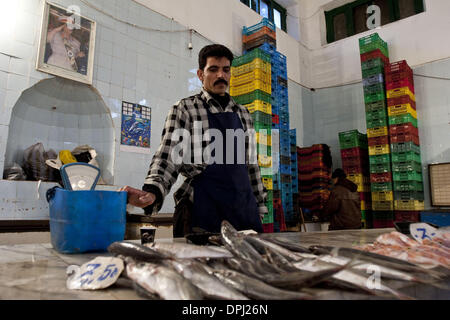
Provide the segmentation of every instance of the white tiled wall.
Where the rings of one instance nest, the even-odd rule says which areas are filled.
[[[20,128],[24,132],[18,137],[11,138],[11,142],[24,148],[38,141],[44,141],[54,149],[70,149],[89,138],[90,143],[95,143],[104,174],[109,175],[113,184],[117,186],[128,185],[140,188],[143,184],[152,157],[159,143],[164,121],[170,106],[181,98],[198,92],[198,87],[191,91],[189,85],[195,75],[189,71],[197,68],[197,56],[200,49],[210,42],[197,35],[192,35],[193,50],[187,49],[187,44],[190,40],[188,32],[166,32],[143,30],[115,20],[77,0],[60,0],[53,3],[66,7],[75,4],[80,7],[82,15],[96,21],[97,26],[93,81],[93,86],[98,91],[111,114],[112,120],[109,120],[112,132],[94,128],[98,123],[96,116],[72,115],[57,116],[53,113],[35,112],[33,117],[40,117],[40,122],[44,124],[46,119],[50,126],[46,127],[32,122],[27,118],[17,122],[16,128]],[[8,127],[11,123],[11,114],[22,92],[39,81],[53,76],[35,70],[35,66],[44,0],[23,0],[18,4],[20,12],[26,12],[16,22],[13,36],[6,41],[0,42],[0,51],[19,58],[14,58],[0,53],[0,169],[2,173],[5,165],[13,155],[7,155],[6,150]],[[146,105],[152,108],[151,154],[141,154],[120,151],[121,105],[122,100]],[[97,0],[89,0],[93,5],[118,18],[142,27],[169,31],[187,29],[175,22],[130,0],[113,1]],[[166,200],[161,212],[173,212],[173,188]],[[9,182],[1,185],[0,190],[4,190],[22,188],[23,183]],[[14,214],[6,215],[1,210],[0,219],[14,218]],[[23,218],[22,211],[16,208],[17,216]],[[41,217],[46,212],[34,213],[35,217]],[[108,120],[101,119],[103,129]],[[34,138],[21,139],[26,136]],[[28,107],[28,117],[31,111]],[[83,129],[77,130],[77,125]]]

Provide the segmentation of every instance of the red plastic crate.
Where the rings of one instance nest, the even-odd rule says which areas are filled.
[[[408,134],[418,136],[418,128],[414,127],[415,126],[411,123],[404,123],[406,124],[390,125],[389,128],[389,133],[391,136],[395,135],[404,134]]]
[[[385,65],[385,74],[388,75],[394,73],[405,71],[408,71],[412,73],[412,70],[407,63],[406,60],[400,60],[402,61],[393,62],[389,64]]]
[[[356,147],[352,148],[344,149],[340,150],[341,154],[341,158],[354,157],[362,157],[366,154],[368,153],[367,149],[362,149],[358,147]]]
[[[419,138],[417,135],[409,134],[393,134],[395,135],[391,135],[391,143],[400,143],[413,141],[414,144],[419,146],[420,144]]]
[[[420,220],[420,211],[394,211],[395,217],[395,221],[402,221],[419,222]]]
[[[266,224],[262,224],[263,228],[263,233],[273,233],[274,231],[274,224],[272,223],[268,223]]]
[[[371,146],[378,145],[382,145],[389,144],[389,136],[381,136],[379,137],[374,137],[368,138],[368,145]]]
[[[357,156],[341,158],[342,160],[342,165],[349,166],[365,165],[368,166],[369,164],[369,160],[368,156],[369,155],[361,157]]]
[[[350,166],[343,163],[342,166],[342,168],[346,174],[359,174],[361,173],[366,174],[369,172],[369,168],[368,164],[366,165],[362,165],[364,164],[360,163],[356,165],[352,165]]]
[[[360,198],[361,201],[370,202],[371,202],[372,199],[371,194],[370,192],[359,192]]]
[[[392,82],[406,79],[413,80],[413,73],[411,69],[410,71],[406,71],[396,72],[389,74],[385,76],[385,81],[388,82]]]
[[[414,87],[414,83],[412,78],[403,78],[405,79],[401,79],[393,81],[386,81],[386,91],[398,88],[407,87],[414,93],[415,93]]]
[[[389,64],[389,58],[384,55],[379,48],[375,50],[371,51],[360,55],[360,58],[361,62],[365,62],[365,61],[373,59],[380,58],[384,61],[385,65]]]
[[[280,206],[282,205],[282,201],[281,198],[273,198],[273,204],[274,208],[276,206]]]
[[[390,106],[394,106],[404,104],[410,104],[413,109],[416,110],[416,105],[415,101],[412,100],[409,95],[405,95],[403,96],[392,98],[387,99],[388,108]]]
[[[277,124],[279,124],[279,115],[273,114],[272,115],[272,123]]]
[[[391,182],[392,180],[392,173],[390,172],[387,172],[383,173],[374,173],[370,174],[370,182],[373,183],[378,183]]]
[[[394,221],[392,220],[381,220],[373,219],[372,222],[372,227],[375,228],[393,228],[394,226]]]

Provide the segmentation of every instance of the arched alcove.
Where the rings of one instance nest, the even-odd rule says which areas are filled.
[[[100,95],[93,87],[67,79],[57,77],[43,80],[22,92],[12,111],[5,157],[5,168],[14,162],[23,165],[23,153],[26,148],[38,142],[43,143],[45,150],[53,149],[57,153],[61,150],[71,150],[80,145],[89,145],[95,149],[103,180],[107,184],[113,184],[114,142],[114,131],[112,118],[110,112]]]

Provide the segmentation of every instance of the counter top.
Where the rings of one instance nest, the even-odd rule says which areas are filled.
[[[106,289],[94,291],[76,290],[70,290],[66,288],[66,270],[69,265],[80,265],[93,259],[98,256],[110,256],[108,252],[79,254],[62,254],[53,249],[51,243],[37,244],[7,245],[0,246],[0,300],[10,299],[23,300],[29,299],[42,300],[52,299],[65,300],[138,300],[143,299],[133,291],[130,281],[122,277],[112,286]],[[263,234],[264,237],[282,237],[299,243],[304,246],[314,245],[345,246],[372,243],[378,235],[394,230],[392,229],[371,229],[367,230],[353,230],[322,232],[292,232],[269,234]],[[321,299],[359,299],[368,297],[359,295],[330,290],[321,292]],[[426,297],[433,299],[442,298],[442,293],[433,288],[427,288]],[[162,239],[159,241],[178,241],[183,239]],[[447,290],[446,300],[450,298]],[[419,297],[421,293],[414,293]],[[415,287],[415,291],[420,290]]]

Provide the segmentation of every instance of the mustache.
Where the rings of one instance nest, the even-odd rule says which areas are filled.
[[[228,82],[227,81],[223,79],[220,79],[216,81],[215,80],[214,85],[216,85],[222,83],[226,85],[228,85]]]

